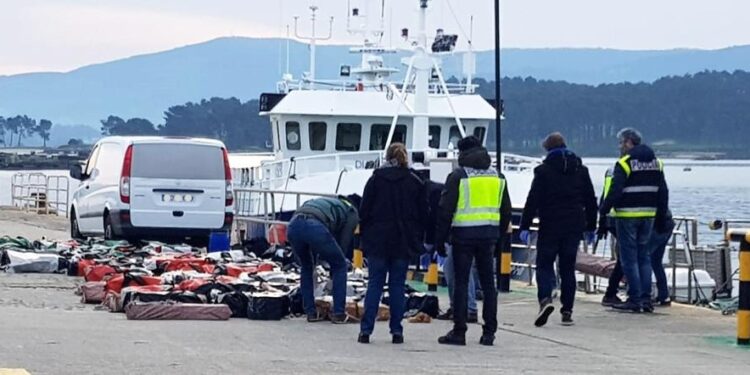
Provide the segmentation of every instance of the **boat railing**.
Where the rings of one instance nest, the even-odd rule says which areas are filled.
[[[299,156],[295,156],[278,160],[263,162],[261,167],[252,168],[240,178],[240,186],[257,186],[271,188],[277,188],[279,183],[283,183],[290,179],[296,179],[345,169],[372,169],[378,167],[383,155],[383,150],[374,150],[372,151],[364,151],[342,152]],[[503,153],[503,170],[517,172],[531,171],[539,162],[538,158],[525,157],[520,155]],[[426,150],[410,150],[412,154],[416,152],[429,153],[436,155],[446,155],[453,158],[458,153],[454,150],[444,149],[428,149]],[[495,152],[490,152],[491,156],[496,160]]]
[[[399,92],[404,93],[404,84],[395,82],[366,82],[355,80],[333,79],[316,79],[314,80],[304,79],[282,81],[278,83],[278,90],[282,92],[293,90],[317,90],[342,91],[373,91],[382,92],[390,97],[390,86],[399,90]],[[464,94],[468,92],[472,93],[480,86],[476,84],[468,85],[464,83],[446,83],[445,84],[449,94],[456,95]],[[444,94],[442,85],[436,82],[429,84],[429,92],[431,95]],[[409,94],[413,94],[415,89],[415,85],[407,85],[405,93]],[[311,89],[310,86],[315,87]]]
[[[67,217],[69,205],[69,196],[70,184],[67,176],[51,176],[38,172],[20,172],[13,175],[11,179],[11,202],[12,206],[28,211],[36,211],[37,213],[54,214]]]
[[[336,195],[320,193],[283,190],[276,190],[261,188],[254,188],[240,187],[234,189],[235,198],[234,207],[235,220],[239,226],[237,230],[241,239],[245,239],[245,234],[247,231],[246,223],[253,223],[263,225],[265,237],[271,240],[272,244],[277,245],[280,237],[277,225],[287,226],[289,221],[281,220],[280,213],[275,209],[277,201],[283,201],[286,196],[292,196],[295,202],[295,210],[300,207],[303,202],[301,197],[336,197]]]

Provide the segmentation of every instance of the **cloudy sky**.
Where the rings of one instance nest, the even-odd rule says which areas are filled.
[[[293,22],[293,16],[300,15],[301,31],[309,32],[309,6],[312,1],[320,7],[320,29],[325,29],[328,17],[335,16],[333,44],[353,41],[346,31],[347,0],[0,0],[0,75],[39,71],[67,71],[83,65],[168,49],[224,36],[276,37],[285,35],[286,25]],[[749,0],[502,0],[503,45],[509,47],[599,47],[625,49],[719,48],[750,43],[750,24],[746,21],[750,10]],[[493,0],[431,0],[429,29],[443,27],[449,32],[460,34],[460,48],[464,48],[470,29],[470,16],[474,16],[474,46],[480,49],[492,48]],[[397,30],[406,27],[415,28],[418,0],[385,0],[389,8],[386,12],[386,29]],[[349,0],[353,5],[375,13],[381,0]],[[398,34],[384,38],[397,44]]]

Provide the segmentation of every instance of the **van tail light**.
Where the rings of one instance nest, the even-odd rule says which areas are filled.
[[[225,206],[232,206],[234,202],[234,198],[232,184],[232,174],[227,151],[226,148],[222,148],[223,154],[224,166],[226,186],[225,193]]]
[[[132,159],[133,149],[133,145],[129,145],[125,153],[121,174],[120,185],[120,196],[121,202],[129,204],[130,203],[131,181]]]

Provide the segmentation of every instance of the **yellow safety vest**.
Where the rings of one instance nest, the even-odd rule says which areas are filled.
[[[453,227],[499,226],[501,218],[500,209],[502,202],[502,196],[504,192],[506,183],[505,180],[499,177],[496,171],[489,169],[485,170],[481,170],[469,168],[464,168],[467,177],[461,179],[459,186],[459,192],[457,206],[452,223]]]
[[[652,218],[656,217],[657,207],[621,207],[619,208],[613,208],[612,216],[616,218]],[[623,194],[638,193],[653,193],[658,192],[659,186],[643,185],[636,185],[634,186],[628,186],[623,189]],[[632,169],[629,161],[631,156],[627,155],[618,160],[618,163],[623,170],[628,178],[632,175]],[[659,159],[655,159],[657,165],[656,166],[660,172],[663,172],[663,162]],[[605,197],[609,192],[605,182]],[[654,168],[653,164],[650,168]],[[610,188],[611,186],[611,179],[610,181]]]

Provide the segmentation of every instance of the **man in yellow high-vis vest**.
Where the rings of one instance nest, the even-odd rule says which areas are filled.
[[[470,135],[458,142],[459,155],[458,160],[459,167],[448,176],[440,202],[435,239],[435,246],[439,255],[446,256],[445,246],[450,237],[453,252],[455,280],[453,308],[454,329],[438,339],[440,344],[465,345],[465,335],[467,328],[467,299],[468,283],[472,261],[475,261],[484,295],[482,314],[484,324],[480,344],[489,346],[493,345],[497,328],[497,295],[494,274],[494,257],[497,244],[505,233],[511,219],[511,204],[504,176],[493,169],[491,165],[491,157],[478,138]]]
[[[651,301],[651,280],[652,268],[649,241],[654,230],[661,233],[666,232],[668,193],[663,171],[663,164],[655,155],[652,149],[642,143],[642,138],[639,132],[629,127],[618,132],[618,138],[621,151],[624,156],[615,164],[611,186],[608,194],[600,208],[600,215],[605,215],[613,210],[622,266],[625,275],[628,281],[628,300],[623,303],[612,305],[616,309],[635,312],[653,312],[653,305]]]

